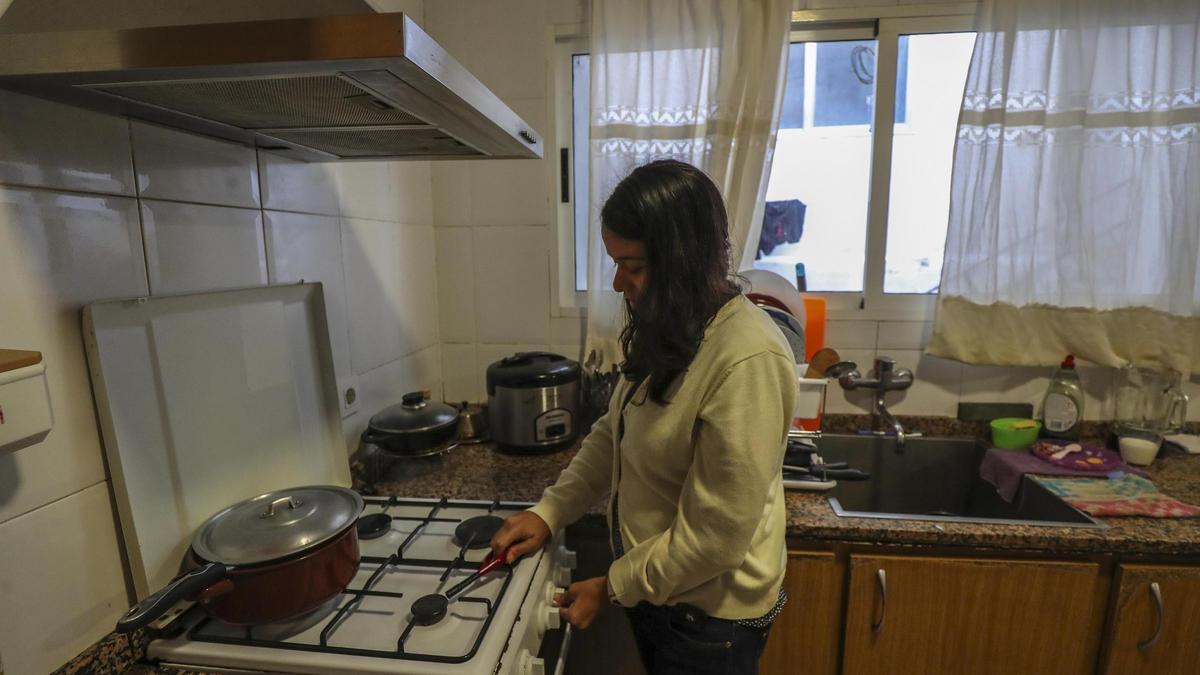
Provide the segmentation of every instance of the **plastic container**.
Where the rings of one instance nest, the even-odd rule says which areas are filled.
[[[1016,418],[997,418],[990,423],[991,429],[992,442],[995,447],[1005,449],[1025,449],[1030,447],[1037,438],[1042,425],[1039,421],[1030,419]]]
[[[1084,396],[1080,379],[1075,367],[1074,356],[1069,354],[1053,374],[1043,401],[1042,412],[1043,424],[1046,436],[1052,438],[1079,440],[1080,426],[1084,416]]]
[[[793,422],[794,427],[811,431],[819,431],[821,427],[821,418],[823,410],[824,397],[826,392],[827,382],[826,378],[805,378],[801,376],[807,369],[807,364],[797,364],[798,395]]]

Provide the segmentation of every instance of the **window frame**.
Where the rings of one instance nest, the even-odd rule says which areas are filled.
[[[574,165],[576,154],[573,137],[572,58],[574,54],[590,52],[590,37],[581,24],[555,25],[551,39],[550,51],[553,59],[553,65],[547,69],[555,140],[553,147],[556,155],[552,198],[556,208],[556,221],[553,228],[556,256],[551,267],[552,315],[556,317],[580,317],[586,314],[586,291],[577,291],[574,284],[576,264],[574,209],[575,205],[575,178]],[[563,167],[561,157],[564,149],[567,155],[567,201],[562,200]]]
[[[789,42],[817,42],[875,38],[877,53],[872,143],[869,177],[863,292],[810,292],[806,294],[826,299],[828,320],[932,320],[937,294],[884,294],[888,212],[891,175],[899,36],[974,31],[975,1],[936,5],[914,5],[906,7],[793,11]],[[555,133],[554,150],[559,153],[565,147],[572,170],[568,175],[569,198],[565,203],[561,198],[562,165],[555,171],[553,194],[558,219],[554,226],[556,259],[552,266],[552,313],[556,316],[583,316],[586,312],[586,291],[575,291],[574,173],[573,167],[575,152],[572,135],[572,54],[590,52],[589,36],[584,25],[556,25],[549,40],[553,63],[548,70],[548,87]]]

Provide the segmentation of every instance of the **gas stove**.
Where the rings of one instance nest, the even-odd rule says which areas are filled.
[[[416,599],[446,590],[478,568],[488,553],[487,542],[491,536],[485,516],[503,518],[529,506],[522,503],[366,497],[363,515],[386,514],[359,523],[384,524],[376,533],[360,526],[360,562],[357,574],[345,591],[313,612],[289,621],[248,627],[228,625],[207,616],[199,606],[162,619],[158,629],[166,636],[150,642],[148,656],[165,665],[214,671],[313,674],[356,673],[541,675],[561,671],[569,641],[569,626],[561,630],[558,610],[552,604],[553,594],[569,583],[575,555],[564,548],[560,532],[542,549],[487,575],[452,600],[444,617],[429,625],[420,625],[410,610]],[[484,526],[472,535],[471,524]]]

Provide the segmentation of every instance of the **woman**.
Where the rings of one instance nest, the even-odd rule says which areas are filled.
[[[617,268],[612,287],[624,295],[629,321],[621,336],[623,377],[613,393],[607,414],[598,420],[565,472],[534,507],[508,518],[491,543],[497,553],[510,546],[509,559],[540,547],[548,535],[579,518],[611,488],[609,519],[614,559],[607,576],[576,582],[558,599],[563,619],[585,629],[606,604],[617,603],[628,613],[643,663],[649,673],[755,673],[771,620],[784,601],[781,586],[785,565],[785,508],[780,469],[796,397],[795,371],[790,349],[770,318],[743,297],[731,276],[727,216],[719,190],[703,172],[682,162],[663,160],[639,167],[619,183],[601,211],[603,243]]]

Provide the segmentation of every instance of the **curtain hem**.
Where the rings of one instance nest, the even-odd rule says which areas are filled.
[[[1183,317],[1144,307],[1104,310],[1033,305],[1019,307],[1003,302],[981,305],[960,296],[941,296],[939,300],[934,330],[926,349],[927,354],[973,364],[1012,366],[1038,366],[1057,365],[1068,352],[1099,365],[1118,368],[1131,364],[1148,368],[1177,370],[1186,378],[1200,369],[1200,317]]]

